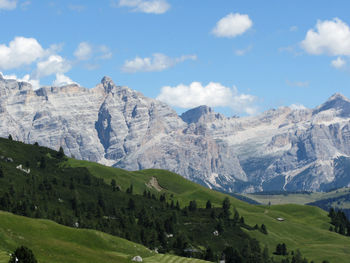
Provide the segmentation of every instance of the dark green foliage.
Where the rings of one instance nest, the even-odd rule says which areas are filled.
[[[40,159],[40,168],[43,169],[46,167],[46,159],[43,155]]]
[[[128,204],[128,209],[131,210],[135,210],[135,201],[131,198],[130,197]]]
[[[223,202],[222,207],[224,212],[224,216],[229,217],[230,215],[230,208],[231,206],[230,201],[228,197],[226,197]]]
[[[330,231],[333,231],[338,233],[342,235],[346,235],[350,236],[350,223],[346,216],[344,212],[340,210],[335,211],[335,209],[333,208],[331,208],[328,215],[331,219],[331,223],[334,227],[334,229],[331,225],[329,228]]]
[[[197,204],[195,200],[191,201],[190,200],[189,207],[189,211],[193,211],[192,212],[197,210]]]
[[[29,248],[22,246],[18,248],[17,248],[11,256],[9,263],[37,263],[37,261],[33,253]]]
[[[277,244],[276,249],[277,250],[273,253],[277,255],[282,255],[284,256],[288,255],[287,248],[285,243],[281,243],[283,244]]]
[[[208,261],[215,261],[216,259],[216,258],[213,251],[210,247],[208,247],[205,253],[204,259]]]
[[[126,189],[126,193],[131,194],[133,194],[133,185],[131,184],[129,188]]]
[[[268,234],[266,226],[263,224],[262,223],[260,230],[263,234]]]
[[[227,247],[223,252],[223,258],[224,258],[226,263],[243,263],[243,257],[242,257],[237,249],[233,249],[233,247]]]
[[[209,199],[206,204],[206,209],[211,209],[212,207],[211,201]]]
[[[234,221],[237,222],[238,222],[240,217],[238,212],[235,208],[234,211]]]
[[[65,156],[64,151],[62,147],[62,145],[59,149],[57,156],[57,158],[61,159]]]
[[[115,191],[117,190],[117,186],[116,181],[117,180],[113,179],[111,181],[112,190]]]
[[[273,261],[262,261],[264,254],[261,250],[257,241],[250,238],[246,232],[255,228],[244,223],[236,209],[233,218],[229,217],[230,203],[228,199],[223,200],[222,207],[215,208],[211,206],[199,207],[196,201],[192,200],[188,207],[181,210],[180,205],[175,196],[167,196],[163,193],[151,192],[146,187],[142,195],[133,194],[133,184],[126,191],[118,191],[117,182],[112,180],[107,184],[100,178],[95,177],[85,167],[73,168],[68,166],[65,158],[60,157],[59,153],[44,147],[36,146],[0,139],[0,154],[14,159],[13,163],[0,160],[0,166],[5,176],[0,178],[0,209],[24,216],[50,219],[64,225],[98,230],[128,239],[143,244],[151,249],[158,248],[161,253],[171,252],[179,255],[192,256],[215,261],[222,256],[225,247],[231,247],[235,250],[227,249],[226,253],[230,260],[245,260],[244,263],[267,263]],[[16,169],[17,165],[27,161],[31,164],[31,174],[26,174]],[[214,235],[215,230],[219,231],[219,236]]]

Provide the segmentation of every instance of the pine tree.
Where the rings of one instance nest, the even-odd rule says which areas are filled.
[[[206,209],[211,209],[212,207],[211,201],[209,199],[206,204]]]
[[[44,156],[42,156],[40,160],[40,168],[42,169],[46,168],[46,160]]]
[[[130,197],[128,204],[128,209],[130,210],[134,210],[135,208],[135,203],[133,199],[131,198]]]
[[[229,211],[230,207],[231,206],[230,201],[228,197],[226,197],[223,202],[222,207],[224,211],[224,215],[227,217],[229,217],[230,213]]]
[[[116,191],[116,181],[117,180],[113,179],[111,181],[112,190],[115,191]]]
[[[197,204],[195,200],[191,200],[193,201],[190,201],[189,206],[189,210],[192,211],[192,212],[197,210]]]
[[[265,225],[263,224],[262,223],[260,231],[264,234],[267,234],[268,233]]]
[[[9,263],[37,263],[37,261],[33,253],[29,248],[22,246],[18,248],[17,248],[11,256]]]
[[[215,259],[214,253],[213,250],[209,247],[208,247],[205,253],[204,259],[208,261],[214,261]]]
[[[237,210],[236,209],[235,207],[234,212],[234,221],[237,222],[239,221],[240,216]]]
[[[60,160],[61,159],[65,156],[64,151],[62,147],[63,146],[60,146],[57,156]]]
[[[268,248],[269,247],[265,246],[262,254],[262,259],[263,261],[261,262],[265,263],[269,263],[270,261]]]

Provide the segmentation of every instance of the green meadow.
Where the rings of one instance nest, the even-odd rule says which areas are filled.
[[[289,250],[299,249],[308,259],[317,262],[321,262],[325,260],[332,262],[347,262],[350,254],[350,237],[343,236],[329,231],[330,220],[326,212],[316,207],[311,206],[294,204],[274,205],[270,206],[264,205],[251,205],[230,196],[231,203],[245,219],[248,224],[266,224],[269,235],[265,235],[257,231],[249,232],[249,234],[257,239],[261,242],[262,246],[267,245],[271,253],[275,250],[276,244],[285,242]],[[132,172],[113,168],[94,163],[69,159],[65,165],[76,167],[87,167],[93,175],[102,178],[107,182],[114,178],[123,190],[132,183],[136,192],[142,193],[152,177],[156,178],[160,187],[170,196],[179,201],[181,206],[188,205],[190,200],[196,200],[199,205],[204,207],[207,200],[211,200],[214,205],[221,206],[223,200],[227,195],[209,189],[189,181],[180,176],[168,171],[154,169]],[[276,219],[281,217],[286,220],[281,222]]]

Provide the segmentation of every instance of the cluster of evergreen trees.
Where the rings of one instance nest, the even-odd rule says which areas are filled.
[[[146,187],[142,195],[135,194],[132,184],[126,189],[121,189],[116,180],[112,180],[110,184],[106,184],[103,179],[92,176],[87,168],[74,168],[66,166],[63,150],[56,152],[43,147],[31,146],[17,143],[12,147],[14,163],[0,159],[0,209],[24,216],[50,219],[62,224],[75,227],[95,229],[139,243],[143,244],[151,249],[156,249],[160,252],[168,252],[183,256],[202,258],[211,261],[216,261],[224,258],[226,262],[245,263],[269,263],[276,262],[269,255],[267,248],[262,250],[257,240],[251,238],[242,228],[252,231],[260,231],[265,234],[269,234],[265,225],[253,227],[245,223],[244,217],[235,209],[232,216],[230,200],[225,198],[220,207],[214,207],[209,199],[204,207],[199,207],[196,200],[192,200],[185,206],[181,206],[174,196],[164,193],[160,194]],[[23,173],[15,167],[20,163],[25,163],[31,170],[30,174]]]
[[[328,216],[331,218],[331,224],[334,226],[330,226],[330,231],[333,231],[338,233],[342,235],[345,235],[350,236],[350,223],[345,214],[343,211],[339,210],[336,211],[334,208],[330,208]]]
[[[9,263],[37,263],[37,261],[32,251],[28,248],[24,246],[20,246],[22,247],[19,247],[12,253],[10,258]]]

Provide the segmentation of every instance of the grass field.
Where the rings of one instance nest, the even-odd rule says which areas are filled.
[[[200,259],[192,259],[180,257],[175,256],[171,255],[157,254],[157,255],[147,258],[143,261],[146,263],[204,263],[208,261],[198,260]]]
[[[262,246],[267,245],[272,253],[278,243],[286,243],[288,249],[300,249],[303,255],[316,262],[322,262],[322,260],[327,260],[334,263],[341,262],[348,262],[350,254],[350,238],[329,231],[330,221],[325,211],[315,207],[303,205],[290,204],[284,205],[262,206],[251,205],[230,197],[231,203],[245,219],[246,223],[253,225],[262,223],[266,225],[269,235],[264,235],[257,231],[248,232],[262,243]],[[129,172],[83,161],[79,161],[70,159],[66,164],[76,167],[83,166],[87,167],[96,176],[101,177],[109,182],[113,177],[123,190],[127,188],[132,180],[136,192],[142,193],[146,187],[146,185],[152,177],[157,178],[159,185],[167,192],[169,196],[173,195],[175,200],[179,200],[182,206],[187,205],[190,200],[197,200],[198,206],[204,206],[207,200],[211,200],[213,204],[219,206],[226,195],[206,188],[186,180],[180,176],[167,171],[159,170],[148,170],[133,172]],[[286,218],[284,222],[280,222],[275,219],[278,217]]]
[[[34,253],[40,263],[106,263],[110,262],[117,263],[131,262],[133,256],[140,255],[145,261],[150,263],[157,262],[191,263],[206,262],[169,255],[156,254],[143,246],[126,240],[103,233],[98,231],[72,228],[60,225],[48,220],[33,219],[25,217],[14,215],[10,213],[0,211],[0,263],[7,263],[9,259],[9,253],[13,252],[16,247],[23,245],[29,247]]]
[[[269,204],[270,201],[272,205],[281,204],[305,204],[324,199],[339,197],[350,193],[350,188],[342,188],[329,192],[317,192],[308,194],[298,193],[275,194],[271,195],[251,194],[242,194],[245,196],[265,205]],[[350,204],[347,205],[350,207]]]

